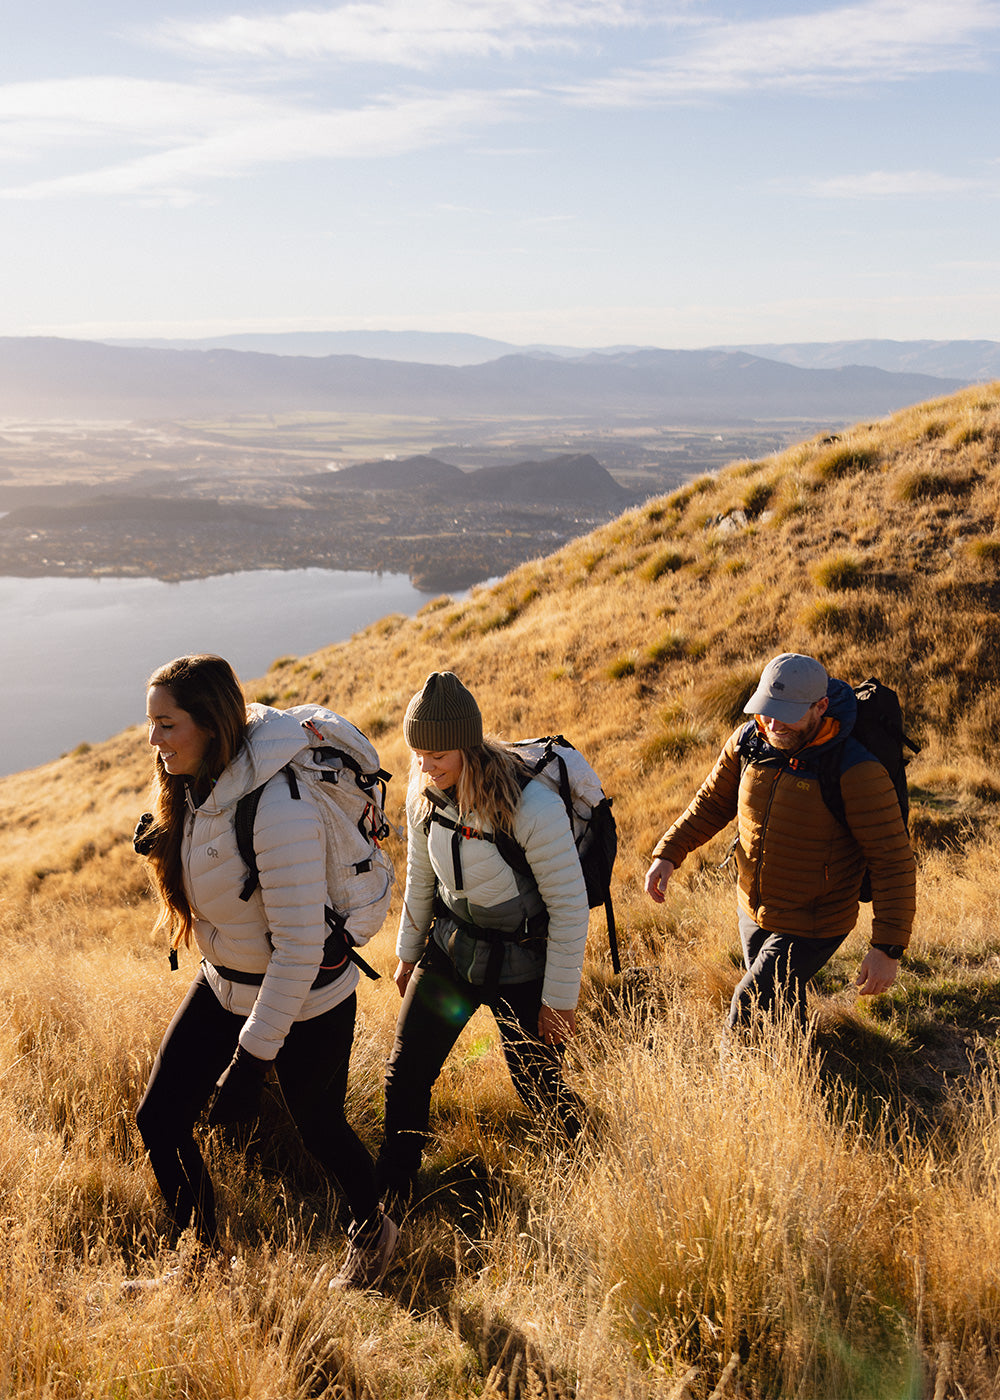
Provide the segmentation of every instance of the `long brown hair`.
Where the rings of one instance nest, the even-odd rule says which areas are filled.
[[[481,744],[460,751],[463,759],[461,771],[456,785],[455,798],[461,818],[469,820],[475,813],[476,819],[494,829],[512,834],[516,812],[521,799],[524,764],[513,747],[493,736],[485,735]],[[424,820],[433,808],[424,794],[431,780],[421,772],[418,760],[414,757],[411,763],[411,789],[421,796],[417,819]]]
[[[158,753],[155,757],[150,797],[155,821],[147,834],[152,843],[148,856],[153,883],[162,905],[156,928],[168,930],[172,947],[191,943],[192,913],[183,882],[181,849],[189,783],[199,801],[203,798],[240,749],[246,735],[247,719],[246,699],[239,681],[228,662],[216,655],[196,654],[176,658],[152,672],[146,689],[158,686],[168,690],[175,704],[190,715],[196,724],[211,736],[198,773],[192,777],[168,774]]]

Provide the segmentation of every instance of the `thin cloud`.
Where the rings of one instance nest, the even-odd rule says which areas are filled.
[[[191,187],[206,180],[233,178],[261,165],[329,158],[354,159],[392,156],[454,139],[460,134],[508,117],[518,94],[455,92],[438,95],[411,95],[349,109],[315,110],[273,100],[258,100],[176,85],[92,79],[66,84],[46,84],[46,95],[0,92],[0,144],[15,148],[15,156],[30,147],[57,146],[68,138],[85,147],[115,139],[121,146],[158,149],[104,161],[93,168],[0,189],[2,199],[37,200],[76,195],[138,195],[153,191],[173,204],[189,200]]]
[[[636,25],[642,13],[630,0],[418,0],[356,0],[339,6],[274,15],[234,14],[218,20],[171,22],[155,31],[161,43],[205,56],[265,60],[336,60],[343,63],[376,63],[419,69],[445,59],[506,57],[523,50],[557,46],[577,46],[584,32]]]
[[[269,103],[267,99],[190,84],[114,77],[97,77],[10,84],[0,87],[0,159],[17,161],[31,158],[40,151],[123,140],[134,145],[161,144],[188,139],[206,130],[232,126],[278,114],[281,105]]]
[[[620,71],[586,85],[563,89],[572,101],[627,106],[674,103],[721,95],[756,93],[765,90],[812,94],[833,93],[865,84],[882,84],[940,72],[985,70],[984,49],[991,37],[995,49],[1000,38],[1000,7],[995,0],[953,0],[946,6],[938,0],[872,0],[862,3],[773,19],[733,23],[710,20],[699,30],[690,32],[671,55]]]
[[[817,197],[831,199],[917,198],[964,194],[997,194],[1000,190],[997,183],[925,170],[899,171],[877,170],[863,173],[829,177],[811,182],[808,188]]]

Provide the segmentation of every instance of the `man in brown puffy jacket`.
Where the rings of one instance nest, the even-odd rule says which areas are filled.
[[[807,983],[834,953],[856,924],[864,869],[870,871],[873,916],[872,939],[855,981],[862,995],[875,995],[891,988],[909,939],[915,911],[915,864],[897,795],[886,769],[850,735],[858,711],[854,692],[846,682],[831,678],[819,661],[801,654],[784,653],[769,662],[744,710],[755,719],[734,732],[692,802],[656,845],[644,886],[655,903],[663,903],[667,881],[686,856],[737,818],[738,909],[746,972],[733,995],[727,1026],[746,1025],[755,1012],[769,1012],[783,999],[805,1025]],[[818,774],[823,757],[836,748],[846,827],[832,814],[823,798]]]

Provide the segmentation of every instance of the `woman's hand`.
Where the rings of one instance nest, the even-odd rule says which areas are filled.
[[[411,976],[417,964],[415,962],[411,962],[400,960],[393,975],[393,979],[402,998],[404,995]]]
[[[271,1063],[263,1061],[238,1045],[231,1062],[218,1081],[218,1087],[208,1115],[208,1124],[212,1126],[250,1121],[258,1117],[262,1088]]]
[[[560,1010],[541,1004],[538,1021],[538,1036],[542,1043],[556,1047],[564,1045],[576,1032],[576,1009]]]

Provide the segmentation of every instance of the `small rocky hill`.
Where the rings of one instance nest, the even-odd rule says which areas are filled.
[[[547,503],[563,502],[611,504],[618,503],[620,507],[630,500],[630,493],[619,486],[607,470],[591,454],[567,454],[541,462],[528,461],[506,466],[485,467],[467,476],[466,491],[484,499]]]
[[[549,505],[573,505],[583,502],[605,506],[617,504],[619,508],[634,498],[610,474],[591,454],[565,454],[553,459],[504,464],[467,471],[429,456],[359,463],[322,477],[301,477],[301,482],[312,493],[343,490],[408,493],[447,492],[450,499],[479,500],[501,503],[539,503]]]
[[[429,456],[419,455],[401,459],[385,459],[352,464],[320,478],[312,474],[298,478],[300,483],[310,488],[312,492],[349,490],[366,491],[412,492],[426,488],[445,488],[449,490],[461,490],[465,474],[461,468]]]

